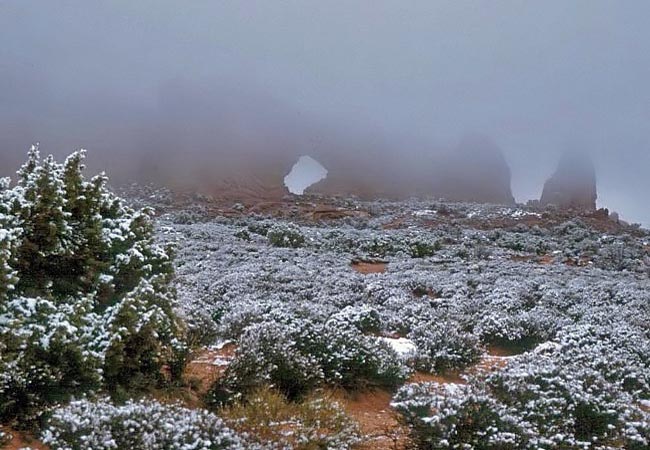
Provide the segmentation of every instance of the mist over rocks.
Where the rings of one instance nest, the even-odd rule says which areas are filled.
[[[545,183],[540,201],[541,205],[555,205],[561,208],[572,209],[596,210],[597,190],[596,174],[593,162],[589,156],[581,152],[567,152],[562,157],[554,174]]]
[[[511,189],[511,171],[501,149],[491,140],[485,136],[475,135],[468,135],[462,138],[456,150],[450,153],[442,160],[440,165],[435,171],[432,191],[435,195],[455,201],[468,201],[482,203],[514,204],[515,202]]]
[[[468,135],[463,137],[455,148],[445,150],[423,146],[419,151],[410,150],[402,153],[398,151],[380,151],[333,155],[329,153],[323,154],[323,160],[319,159],[329,171],[327,178],[309,188],[307,192],[335,195],[354,195],[367,199],[385,198],[402,199],[414,196],[433,196],[454,201],[466,201],[482,203],[511,204],[515,202],[511,189],[511,170],[501,150],[490,138],[478,135]]]

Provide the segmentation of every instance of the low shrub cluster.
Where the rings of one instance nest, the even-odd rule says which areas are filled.
[[[603,378],[601,374],[583,366],[561,364],[553,359],[537,354],[527,354],[514,359],[505,368],[490,375],[486,381],[475,379],[467,386],[450,385],[445,386],[434,383],[404,386],[394,398],[394,405],[411,429],[413,440],[422,448],[463,448],[510,449],[609,449],[620,448],[640,450],[648,447],[650,440],[650,414],[644,411],[633,398]]]
[[[267,231],[266,236],[270,244],[276,247],[298,248],[304,246],[305,242],[305,237],[298,228],[287,225],[282,226],[278,225],[273,226]]]
[[[290,402],[279,392],[265,387],[256,391],[245,401],[239,401],[219,411],[219,414],[227,425],[242,435],[247,435],[252,442],[274,448],[289,448],[297,450],[338,449],[342,450],[351,449],[361,438],[357,425],[341,408],[338,404],[316,395],[310,395],[301,402]]]
[[[433,256],[436,252],[440,250],[442,247],[439,241],[430,242],[424,241],[413,241],[409,243],[410,256],[414,258],[424,258]]]
[[[475,363],[484,351],[497,348],[515,355],[496,378],[448,391],[426,387],[418,395],[414,386],[395,398],[414,430],[414,439],[423,448],[576,449],[645,448],[647,416],[638,405],[649,404],[650,337],[650,294],[648,232],[623,226],[604,235],[590,218],[569,220],[570,214],[491,205],[444,203],[447,211],[442,219],[439,207],[418,200],[362,203],[351,199],[352,208],[370,211],[370,215],[351,222],[310,221],[295,214],[295,224],[273,217],[215,221],[174,227],[174,239],[182,240],[178,285],[183,295],[181,308],[193,327],[210,330],[214,338],[234,340],[240,352],[213,394],[218,403],[249,398],[259,386],[270,385],[292,399],[303,398],[316,387],[329,383],[354,388],[369,384],[400,384],[406,365],[428,372],[460,370]],[[267,234],[272,227],[296,228],[306,239],[300,252],[269,245]],[[354,259],[385,261],[387,271],[365,275],[355,272],[349,265]],[[379,339],[386,345],[408,346],[408,354],[399,365],[392,349],[376,344]],[[251,240],[242,241],[233,234],[245,226]]]
[[[392,387],[401,384],[408,376],[409,370],[390,347],[376,337],[364,335],[355,325],[343,320],[347,315],[333,317],[325,323],[298,317],[283,317],[284,321],[268,320],[252,324],[246,327],[239,339],[239,347],[235,358],[226,371],[224,377],[217,381],[210,393],[209,399],[212,404],[218,405],[241,396],[245,396],[262,385],[270,384],[291,399],[300,398],[317,386],[324,383],[350,388],[372,385]]]
[[[471,334],[460,332],[457,324],[446,322],[434,322],[421,324],[412,330],[408,335],[418,348],[417,355],[414,362],[418,370],[434,373],[438,373],[453,369],[461,369],[479,361],[483,351],[478,338]]]
[[[213,414],[203,410],[192,410],[176,405],[166,405],[153,401],[128,401],[122,405],[115,405],[106,399],[95,401],[82,400],[72,402],[66,406],[55,410],[48,422],[48,426],[43,435],[43,442],[54,449],[76,449],[115,450],[119,449],[142,450],[242,450],[253,448],[244,444],[238,435]]]
[[[510,416],[505,408],[475,387],[454,384],[442,385],[436,383],[409,384],[398,391],[392,403],[410,429],[410,437],[414,447],[423,450],[455,448],[472,449],[517,450],[524,448],[524,431],[514,418]]]

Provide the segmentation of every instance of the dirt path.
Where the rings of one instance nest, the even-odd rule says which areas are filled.
[[[357,261],[353,261],[351,264],[352,269],[359,273],[364,274],[383,273],[387,270],[388,263],[384,262],[373,262]]]
[[[225,343],[212,349],[202,349],[187,366],[185,370],[184,376],[187,381],[195,382],[198,384],[196,393],[203,394],[207,392],[217,378],[221,376],[234,357],[237,348],[235,344],[231,343]]]
[[[343,408],[358,424],[361,432],[364,436],[364,440],[357,448],[361,450],[405,450],[408,434],[408,429],[399,423],[397,414],[390,405],[392,398],[392,393],[384,390],[370,390],[362,392],[350,392],[339,390],[329,392],[329,397],[340,404]]]
[[[357,447],[361,450],[403,450],[407,449],[409,429],[399,422],[399,416],[390,405],[393,393],[382,390],[371,390],[363,392],[354,393],[338,390],[331,393],[332,399],[340,403],[349,415],[357,421],[361,432],[367,438]],[[417,372],[407,381],[411,383],[433,382],[443,384],[466,384],[463,375],[487,374],[505,366],[512,353],[502,348],[491,348],[488,354],[483,357],[480,362],[462,372],[453,372],[442,375],[435,375],[421,372]]]

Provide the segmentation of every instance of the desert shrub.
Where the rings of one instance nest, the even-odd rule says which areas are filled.
[[[573,364],[592,369],[602,375],[608,382],[613,383],[629,394],[642,399],[650,399],[650,343],[644,339],[643,331],[637,329],[626,323],[615,322],[602,326],[591,324],[579,324],[561,331],[554,342],[545,345],[536,352],[567,365]]]
[[[199,223],[205,220],[204,216],[199,212],[195,211],[191,211],[180,211],[173,214],[173,223],[178,224],[188,224]]]
[[[508,414],[507,410],[490,397],[470,386],[454,385],[442,385],[435,383],[407,384],[396,393],[392,405],[400,413],[403,420],[409,427],[411,440],[415,448],[426,450],[453,448],[511,450],[526,448],[526,431]]]
[[[298,228],[290,225],[275,225],[268,230],[266,236],[270,244],[276,247],[281,247],[298,248],[304,246],[305,242],[305,238]]]
[[[40,298],[17,297],[4,304],[2,320],[4,326],[0,329],[0,418],[5,421],[14,420],[21,426],[28,426],[39,422],[48,405],[64,401],[79,392],[85,392],[96,389],[101,385],[101,355],[93,349],[93,339],[98,337],[95,331],[100,325],[98,316],[92,313],[92,302],[87,298],[70,303],[56,303]]]
[[[393,349],[385,342],[373,336],[367,336],[360,333],[356,327],[342,320],[340,316],[334,316],[321,327],[319,338],[310,345],[309,352],[318,355],[323,371],[326,382],[347,388],[359,389],[368,385],[374,386],[395,387],[405,381],[409,372]]]
[[[105,387],[112,391],[145,387],[156,383],[163,365],[173,352],[172,343],[180,336],[179,325],[171,308],[176,294],[169,284],[173,273],[171,249],[155,245],[152,212],[147,210],[136,211],[127,206],[107,188],[104,175],[97,176],[88,181],[82,176],[84,151],[74,153],[60,165],[51,156],[42,160],[35,146],[22,168],[15,186],[11,187],[4,180],[0,187],[0,293],[0,420],[7,422],[18,419],[22,427],[33,425],[47,409],[48,404],[64,402],[72,395]]]
[[[251,237],[249,231],[245,229],[242,229],[235,232],[234,236],[242,240],[251,242]]]
[[[296,318],[284,323],[276,321],[256,323],[246,328],[240,338],[237,355],[222,378],[215,383],[208,397],[210,404],[219,405],[241,395],[245,396],[258,387],[268,383],[292,400],[302,397],[315,387],[324,383],[350,388],[366,385],[396,386],[407,378],[408,370],[389,346],[374,336],[365,336],[355,326],[345,322],[338,316],[325,323],[319,323],[311,320]]]
[[[404,386],[395,396],[393,404],[410,428],[412,439],[419,448],[425,448],[546,449],[605,449],[622,448],[639,450],[647,447],[650,434],[650,415],[634,404],[631,399],[593,373],[573,366],[568,370],[548,361],[522,359],[489,377],[486,384],[474,378],[469,385],[443,385],[432,383]]]
[[[247,228],[248,232],[262,236],[267,236],[268,232],[273,226],[273,222],[269,221],[256,221],[249,224]]]
[[[395,244],[391,238],[387,236],[375,236],[360,242],[359,249],[362,253],[371,257],[382,258],[392,254],[396,251]]]
[[[411,257],[416,258],[424,258],[433,256],[435,253],[441,249],[441,244],[437,241],[430,242],[426,241],[411,241],[408,245]]]
[[[239,401],[221,410],[219,414],[226,424],[238,433],[247,435],[249,440],[275,448],[291,448],[297,450],[338,449],[344,450],[352,448],[361,438],[356,424],[341,408],[338,404],[313,394],[300,402],[290,402],[280,393],[265,386],[257,390],[245,401]]]
[[[407,336],[417,345],[417,355],[414,363],[418,369],[427,372],[438,373],[446,370],[462,368],[477,362],[480,358],[482,351],[478,338],[472,334],[461,331],[458,325],[448,321],[436,322],[424,323],[413,329]]]
[[[602,248],[597,248],[598,254],[598,258],[596,258],[596,263],[598,267],[606,269],[620,271],[633,269],[636,263],[635,256],[629,246],[622,242],[616,242],[612,244],[602,246]]]
[[[81,400],[72,402],[68,405],[54,411],[43,434],[43,442],[54,449],[67,449],[80,450],[90,448],[100,450],[126,449],[141,450],[179,450],[183,449],[220,450],[234,450],[246,448],[237,434],[226,426],[221,419],[204,410],[192,410],[176,405],[165,405],[152,401],[129,401],[123,405],[118,406],[105,399],[96,401]]]
[[[624,448],[646,448],[650,434],[650,416],[639,408],[632,405],[632,401],[613,384],[609,383],[597,372],[575,365],[559,364],[549,357],[525,355],[514,360],[506,368],[491,375],[486,382],[491,395],[519,416],[519,422],[530,424],[532,432],[531,445],[552,448],[610,448],[624,441]]]
[[[553,338],[559,329],[568,323],[558,312],[542,308],[536,308],[529,311],[509,311],[496,308],[485,313],[479,318],[474,330],[477,335],[486,343],[510,349],[517,352],[527,351],[539,344]]]
[[[330,319],[331,325],[335,321],[340,322],[345,327],[352,325],[356,327],[361,333],[379,333],[381,326],[381,319],[376,309],[363,305],[361,306],[348,306],[333,315]]]
[[[307,341],[316,339],[316,329],[306,324],[302,326],[295,324],[290,325],[273,322],[255,323],[246,328],[239,340],[239,347],[235,359],[228,367],[223,377],[216,382],[208,395],[208,402],[213,405],[218,405],[243,395],[247,395],[262,385],[270,384],[291,399],[299,398],[317,385],[323,378],[323,373],[316,357],[306,352],[304,348]]]

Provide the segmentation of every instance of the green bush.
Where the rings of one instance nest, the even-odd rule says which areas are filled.
[[[482,353],[478,338],[471,334],[459,331],[459,325],[445,322],[439,323],[433,322],[420,325],[411,331],[408,336],[416,345],[418,349],[415,365],[420,370],[433,373],[440,373],[448,370],[461,369],[479,361]]]
[[[411,257],[414,258],[424,258],[433,256],[434,254],[442,248],[441,244],[437,241],[432,242],[420,241],[411,241],[408,245]]]
[[[102,174],[86,181],[83,174],[84,151],[75,152],[60,165],[51,156],[41,160],[37,148],[33,146],[13,188],[5,179],[0,184],[0,315],[3,325],[0,330],[0,422],[18,422],[22,428],[37,424],[48,405],[65,401],[72,396],[106,387],[112,393],[150,387],[160,381],[161,368],[172,357],[181,333],[179,324],[171,309],[176,295],[170,283],[173,272],[171,249],[155,245],[152,210],[132,210],[107,188],[107,179]]]
[[[359,249],[363,254],[367,254],[368,256],[378,258],[382,258],[394,253],[396,252],[395,244],[391,238],[386,236],[380,236],[370,239],[366,240],[360,244]]]
[[[246,328],[240,338],[237,355],[224,374],[215,384],[208,395],[208,403],[217,406],[249,394],[260,386],[271,385],[292,400],[298,399],[323,383],[348,388],[358,388],[368,385],[388,387],[396,387],[408,377],[409,371],[390,347],[376,337],[363,335],[354,324],[348,323],[336,316],[326,323],[316,323],[307,319],[293,318],[284,323],[273,321],[252,324]]]
[[[425,383],[404,386],[395,396],[392,405],[401,415],[403,420],[409,427],[411,440],[415,448],[425,450],[451,449],[460,448],[490,450],[516,450],[528,448],[525,430],[509,417],[507,410],[487,396],[469,386],[453,385],[446,386],[435,383]]]
[[[275,225],[268,230],[266,236],[270,244],[276,247],[281,247],[296,248],[303,247],[305,243],[305,237],[300,232],[300,230],[290,225]]]

